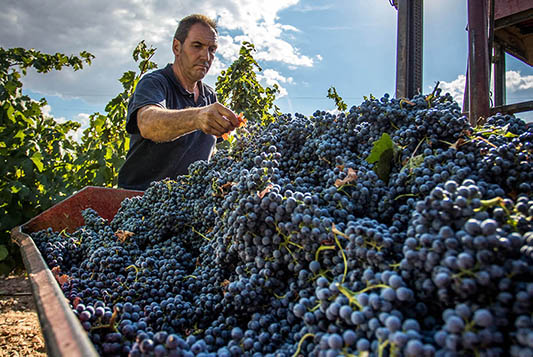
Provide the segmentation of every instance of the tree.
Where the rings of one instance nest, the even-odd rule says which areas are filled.
[[[130,140],[125,130],[125,121],[128,100],[141,76],[157,66],[151,61],[156,49],[146,47],[142,40],[133,52],[134,61],[139,61],[139,73],[128,71],[119,79],[125,89],[106,105],[106,114],[94,113],[89,117],[89,126],[84,132],[80,143],[76,142],[67,135],[80,127],[79,123],[71,121],[59,123],[42,112],[47,100],[35,101],[22,93],[21,75],[25,75],[31,66],[41,73],[71,67],[75,70],[82,69],[84,63],[89,64],[94,56],[87,52],[82,52],[79,57],[60,54],[51,55],[32,50],[18,48],[5,50],[0,47],[0,154],[0,172],[3,178],[0,184],[0,275],[7,273],[13,268],[17,258],[17,250],[10,242],[9,230],[25,222],[85,186],[116,186],[119,169],[124,161]]]
[[[42,111],[47,102],[44,98],[37,102],[22,93],[21,75],[26,75],[28,68],[33,68],[40,73],[46,73],[52,70],[60,70],[64,67],[70,67],[76,70],[82,69],[84,64],[90,64],[93,57],[89,52],[82,52],[77,56],[67,56],[63,54],[45,54],[32,49],[28,50],[20,48],[0,49],[0,174],[2,178],[0,185],[0,274],[7,273],[13,267],[14,257],[8,252],[14,250],[10,242],[9,230],[15,226],[21,224],[71,193],[68,189],[73,158],[75,151],[75,143],[66,135],[80,126],[74,122],[58,123]]]
[[[25,222],[83,187],[91,185],[112,187],[117,185],[118,171],[124,162],[129,144],[129,137],[125,129],[125,122],[128,101],[142,75],[158,66],[151,61],[156,49],[148,48],[142,40],[133,51],[133,58],[138,64],[139,72],[127,71],[120,79],[124,90],[105,106],[105,114],[95,113],[89,117],[89,126],[83,133],[81,142],[76,142],[68,135],[81,127],[79,123],[71,121],[59,123],[42,112],[47,100],[35,101],[22,93],[21,75],[25,75],[30,67],[41,73],[71,67],[75,70],[82,69],[84,64],[90,64],[93,57],[89,52],[82,52],[77,56],[68,56],[58,53],[52,55],[20,48],[0,49],[0,171],[2,178],[0,186],[0,275],[8,273],[14,266],[18,251],[10,242],[9,230]],[[235,112],[242,112],[249,119],[263,125],[275,120],[269,110],[279,111],[273,103],[279,88],[263,88],[257,81],[255,70],[262,71],[250,53],[254,50],[253,44],[245,42],[240,51],[240,57],[217,79],[217,93],[221,101],[227,103]]]
[[[79,188],[91,185],[112,187],[117,185],[118,171],[124,162],[129,145],[129,137],[125,129],[125,121],[128,101],[141,77],[148,71],[157,67],[155,63],[151,61],[156,49],[147,47],[144,41],[141,41],[133,51],[133,58],[137,62],[141,59],[139,63],[139,73],[132,71],[125,72],[120,80],[124,90],[108,103],[105,108],[106,114],[94,113],[89,118],[89,126],[84,132],[80,143],[77,147],[75,166],[76,173],[73,178],[73,184]]]
[[[243,112],[245,118],[247,118],[250,122],[265,125],[275,120],[274,115],[279,114],[279,108],[273,104],[280,89],[275,83],[272,88],[268,87],[264,88],[257,80],[256,70],[260,72],[262,69],[252,55],[255,48],[253,44],[248,42],[243,42],[240,50],[238,59],[230,65],[226,71],[222,71],[216,82],[216,91],[219,102],[227,106],[237,113]],[[269,112],[273,109],[273,113]]]

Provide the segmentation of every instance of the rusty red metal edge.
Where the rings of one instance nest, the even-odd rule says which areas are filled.
[[[72,311],[61,289],[33,240],[26,232],[34,232],[51,227],[56,231],[65,230],[71,232],[83,225],[82,210],[88,208],[94,208],[102,218],[111,220],[119,209],[122,201],[126,198],[143,195],[143,191],[137,191],[88,186],[68,198],[45,211],[24,224],[11,229],[11,238],[19,246],[30,284],[47,350],[48,356],[98,356],[97,351],[77,318]]]
[[[12,239],[19,245],[24,263],[27,271],[39,319],[47,350],[48,356],[99,356],[87,334],[70,308],[64,295],[50,270],[47,266],[31,237],[21,231],[21,226],[16,226],[11,233]]]
[[[518,14],[518,13],[523,12],[530,10],[533,6],[533,0],[496,0],[495,3],[495,19],[499,19]]]
[[[143,195],[143,191],[128,190],[103,187],[87,186],[76,193],[46,210],[23,225],[25,231],[34,232],[45,229],[51,228],[55,231],[60,231],[64,229],[69,233],[75,231],[78,227],[82,226],[84,222],[81,212],[87,208],[93,208],[103,218],[111,221],[120,207],[122,201],[126,198]]]

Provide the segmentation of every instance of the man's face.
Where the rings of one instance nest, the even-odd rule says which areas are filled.
[[[183,74],[190,80],[195,82],[204,78],[208,71],[213,61],[217,47],[217,34],[211,27],[198,23],[191,26],[188,35],[183,44],[174,38],[173,46],[173,50]]]

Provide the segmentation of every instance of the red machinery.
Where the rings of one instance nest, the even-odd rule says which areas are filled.
[[[533,110],[533,100],[505,106],[505,52],[533,66],[533,0],[468,0],[468,30],[469,56],[464,105],[464,111],[468,112],[470,121],[474,126],[480,119],[496,113],[514,113]],[[411,97],[420,92],[422,87],[422,52],[423,0],[390,0],[392,5],[398,9],[397,64],[396,87],[396,97]],[[495,64],[494,75],[494,106],[490,107],[490,93],[489,82],[492,62]]]
[[[502,106],[506,104],[505,87],[505,52],[532,66],[533,66],[533,0],[500,0],[495,2],[494,15],[494,43],[494,52],[492,60],[495,65],[494,74],[494,106]]]
[[[47,355],[52,356],[98,356],[97,352],[69,306],[60,287],[29,234],[50,227],[56,231],[72,232],[84,224],[81,212],[87,208],[92,208],[104,219],[110,220],[114,217],[121,205],[122,201],[126,198],[143,195],[143,191],[137,191],[98,187],[86,187],[73,195],[43,212],[26,223],[11,230],[12,240],[20,247],[21,253],[29,279],[47,349]]]

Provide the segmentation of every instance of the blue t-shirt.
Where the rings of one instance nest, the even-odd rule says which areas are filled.
[[[199,130],[190,133],[170,142],[159,143],[143,138],[140,134],[137,123],[137,110],[151,103],[167,109],[184,109],[190,107],[202,107],[216,102],[216,95],[212,88],[202,83],[199,86],[200,94],[196,103],[194,99],[194,95],[184,89],[177,79],[169,63],[165,68],[154,71],[142,77],[129,101],[126,123],[126,129],[130,136],[130,147],[124,164],[119,171],[118,182],[119,187],[128,189],[145,190],[152,182],[188,173],[187,169],[190,164],[199,160],[208,160],[211,156],[216,140],[215,136],[206,134]]]

